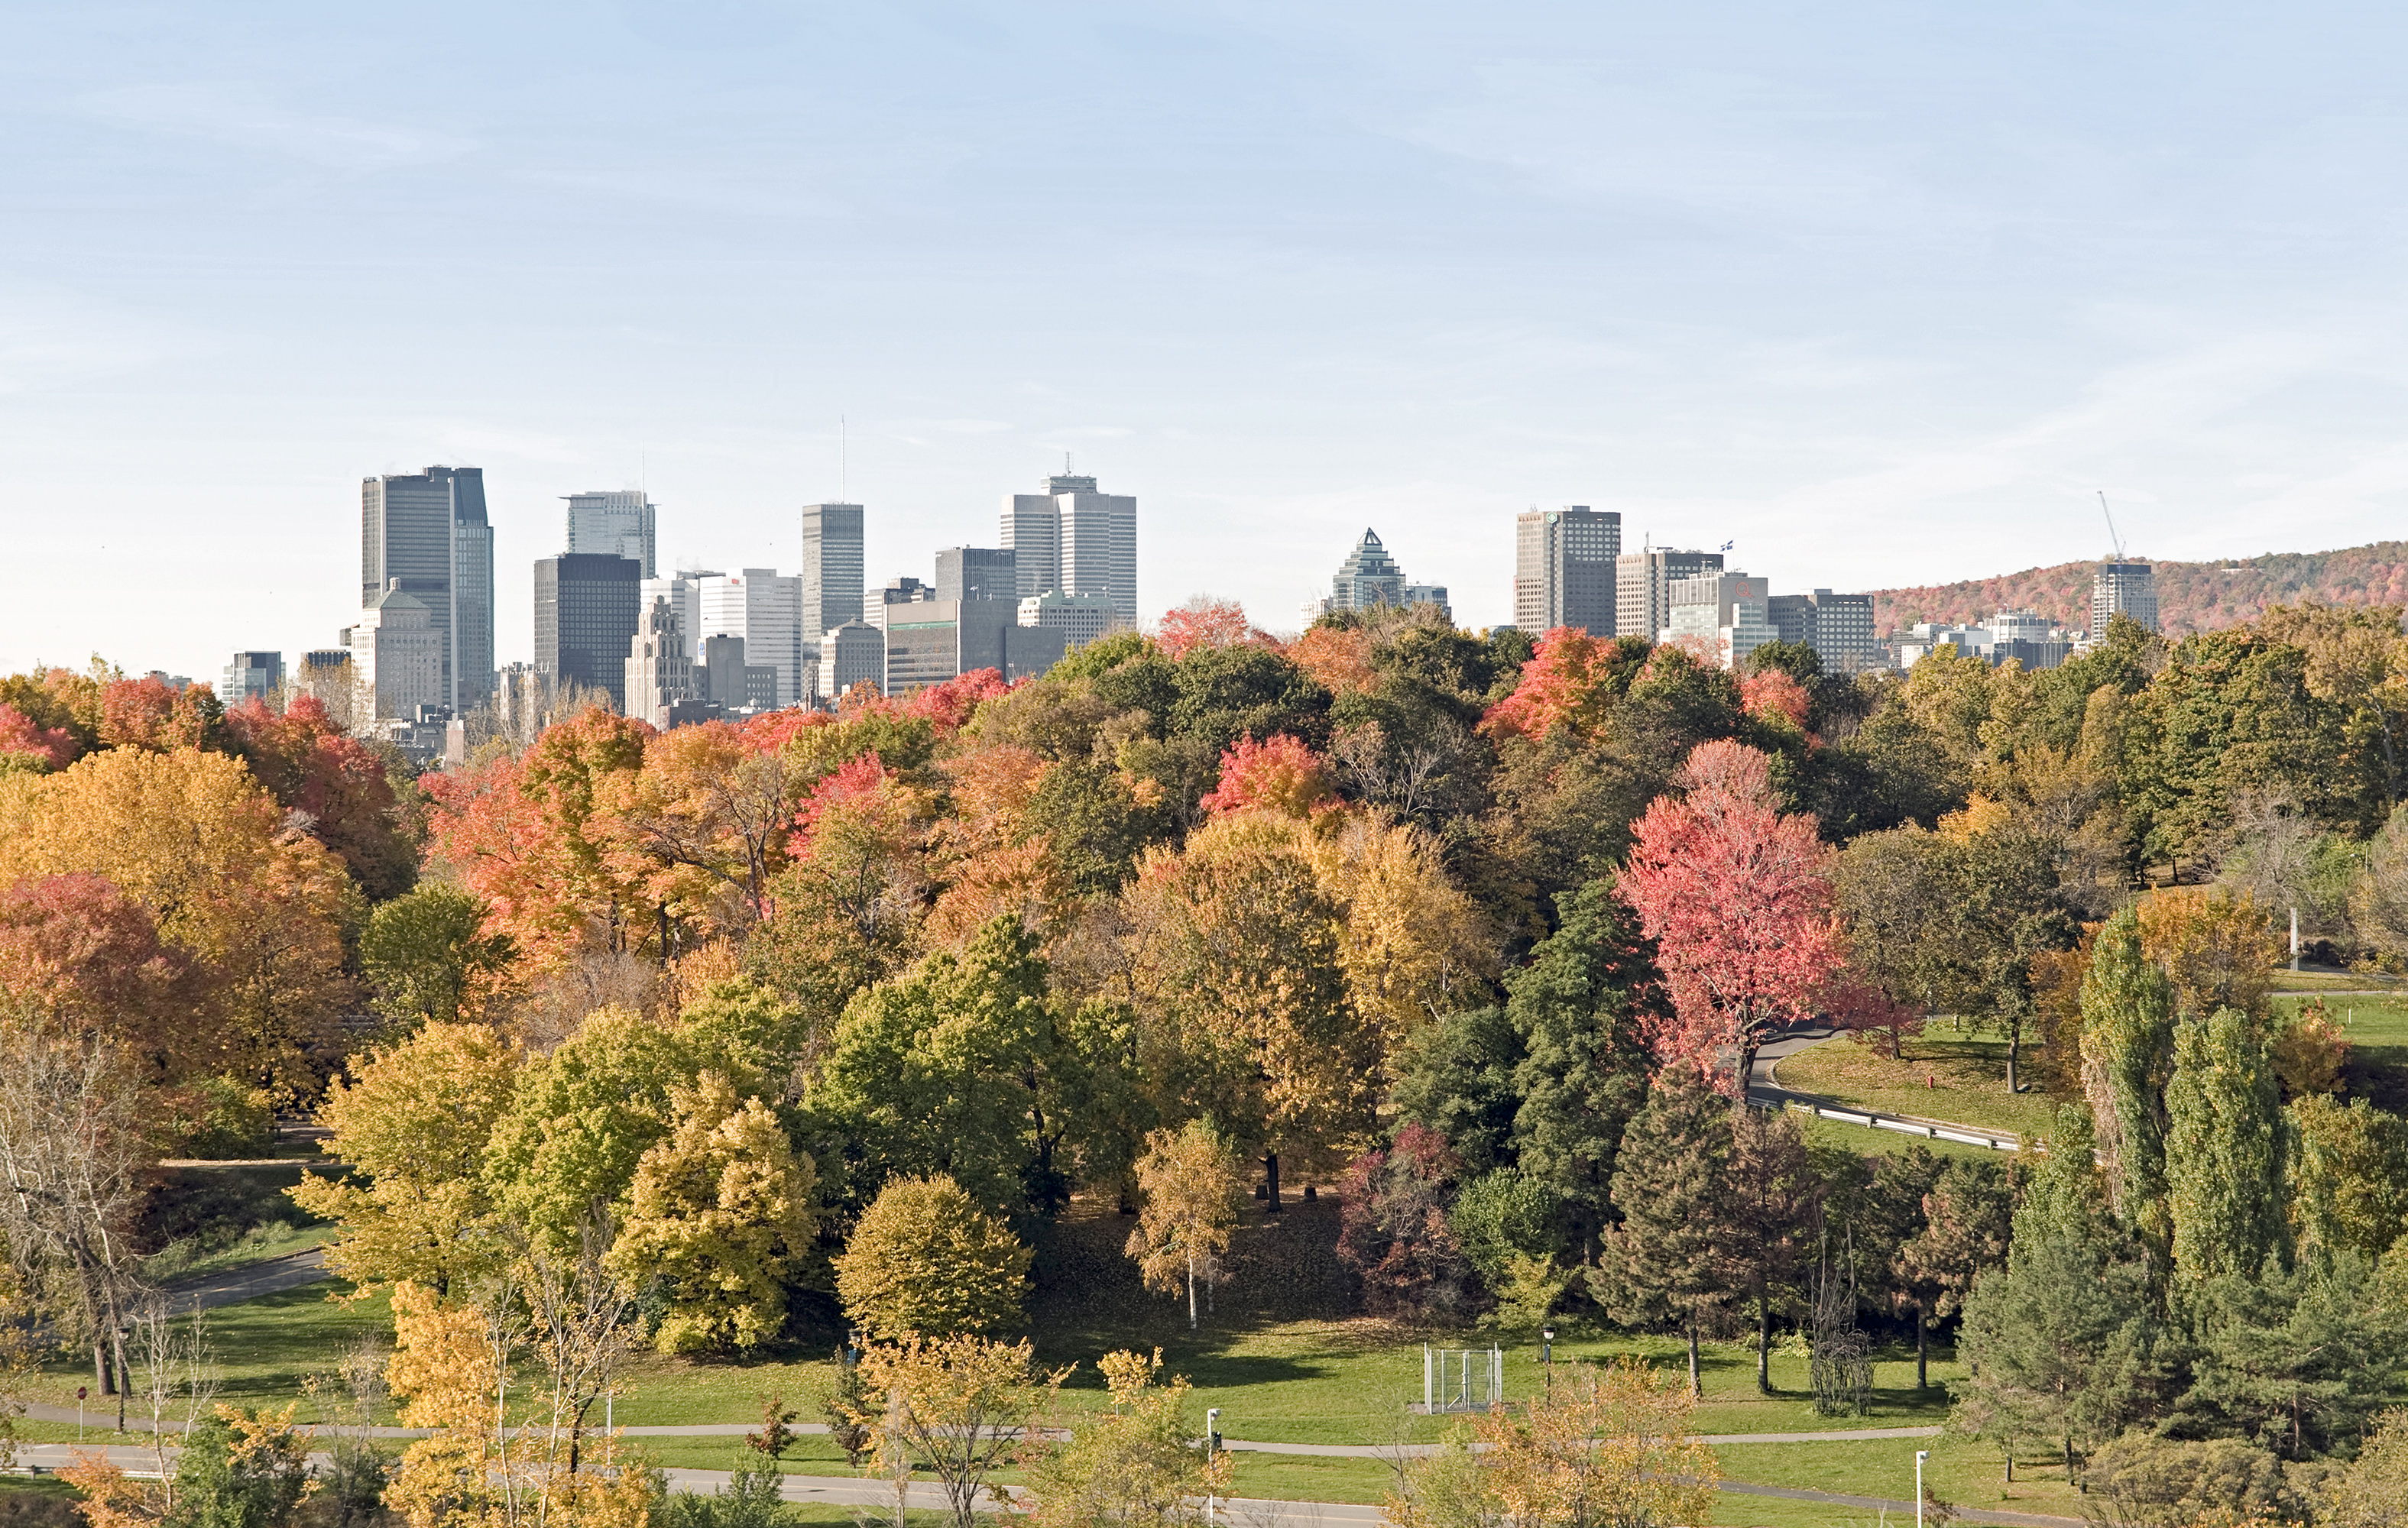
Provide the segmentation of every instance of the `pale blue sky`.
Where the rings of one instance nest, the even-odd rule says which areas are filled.
[[[797,505],[838,493],[838,417],[851,420],[851,494],[870,508],[872,581],[927,569],[937,546],[993,543],[998,497],[1058,468],[1062,452],[1140,502],[1143,607],[1216,591],[1283,628],[1368,523],[1472,625],[1508,618],[1512,512],[1538,503],[1620,508],[1627,542],[1722,543],[1778,591],[1941,580],[2097,554],[2102,486],[2137,551],[2169,558],[2328,548],[2406,534],[2403,24],[2389,7],[1608,5],[244,5],[20,4],[0,10],[0,466],[10,534],[0,590],[0,665],[108,656],[211,678],[233,648],[326,644],[357,598],[357,478],[440,461],[484,466],[497,526],[503,661],[530,655],[529,563],[557,547],[560,493],[650,478],[666,561],[795,568]]]

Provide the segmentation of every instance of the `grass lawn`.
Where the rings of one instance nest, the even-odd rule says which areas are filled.
[[[2375,1106],[2397,1112],[2408,1111],[2408,998],[2338,996],[2322,1000],[2329,1016],[2351,1042],[2352,1051],[2344,1084],[2345,1095],[2368,1097]],[[2293,1011],[2317,999],[2276,997],[2275,1006],[2279,1011]]]
[[[2399,989],[2401,985],[2400,978],[2379,974],[2318,971],[2292,972],[2286,967],[2275,970],[2272,978],[2272,989],[2276,993]]]
[[[328,1292],[340,1286],[331,1281],[276,1293],[204,1313],[205,1337],[223,1378],[218,1399],[252,1407],[301,1402],[294,1417],[303,1421],[323,1421],[303,1392],[303,1380],[309,1375],[335,1375],[341,1353],[363,1340],[389,1349],[392,1332],[390,1303],[382,1296],[349,1305],[328,1301]],[[80,1359],[55,1356],[23,1382],[20,1394],[28,1401],[73,1407],[79,1385],[96,1390],[85,1404],[96,1417],[102,1409],[87,1353]]]
[[[2005,1092],[2005,1041],[1930,1031],[1904,1042],[1901,1058],[1894,1060],[1874,1045],[1842,1035],[1781,1060],[1774,1070],[1782,1087],[1824,1095],[1848,1106],[1895,1115],[1960,1122],[2034,1138],[2051,1132],[2056,1100],[2037,1089],[2015,1095]],[[2037,1049],[2027,1041],[2023,1054],[2027,1068]]]

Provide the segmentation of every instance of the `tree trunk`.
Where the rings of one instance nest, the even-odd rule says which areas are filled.
[[[112,1393],[112,1375],[105,1343],[101,1335],[95,1331],[93,1341],[93,1354],[95,1382],[99,1395],[106,1396]]]
[[[1915,1305],[1915,1318],[1917,1332],[1917,1390],[1928,1388],[1928,1314],[1924,1302],[1918,1300]]]
[[[2020,1092],[2017,1081],[2017,1064],[2019,1056],[2020,1030],[2020,1020],[2012,1020],[2009,1023],[2009,1043],[2006,1059],[2006,1083],[2011,1095]]]
[[[1702,1389],[1699,1369],[1699,1339],[1697,1321],[1693,1315],[1687,1325],[1687,1345],[1689,1374],[1694,1397],[1702,1399]]]
[[[2011,1448],[2002,1449],[2004,1464],[2004,1482],[2010,1484],[2014,1483],[2014,1460]]]
[[[1197,1329],[1197,1284],[1194,1254],[1190,1252],[1187,1258],[1187,1291],[1191,1333]]]
[[[1759,1296],[1758,1365],[1757,1381],[1760,1393],[1769,1395],[1772,1393],[1769,1373],[1770,1316],[1769,1298]]]
[[[1267,1195],[1267,1213],[1275,1215],[1282,1212],[1279,1167],[1279,1158],[1276,1152],[1266,1153],[1263,1160],[1266,1171]]]

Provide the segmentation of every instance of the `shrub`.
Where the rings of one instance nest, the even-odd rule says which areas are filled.
[[[946,1336],[996,1330],[1018,1321],[1031,1254],[1004,1224],[990,1216],[949,1176],[891,1179],[862,1217],[837,1264],[838,1291],[849,1317],[874,1337],[897,1338],[910,1335]]]
[[[275,1121],[268,1094],[228,1077],[205,1077],[191,1081],[169,1096],[169,1131],[190,1159],[218,1161],[263,1157],[274,1148]]]

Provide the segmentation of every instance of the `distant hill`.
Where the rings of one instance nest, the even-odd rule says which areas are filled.
[[[2386,541],[2361,547],[2313,553],[2270,553],[2229,563],[2154,562],[2155,577],[2164,634],[2174,637],[2252,621],[2268,607],[2312,598],[2321,603],[2408,605],[2408,541]],[[1975,624],[2005,608],[2031,608],[2068,627],[2086,626],[2094,562],[2070,563],[2014,574],[1942,585],[1873,591],[1875,630],[1884,633],[1926,621]]]

